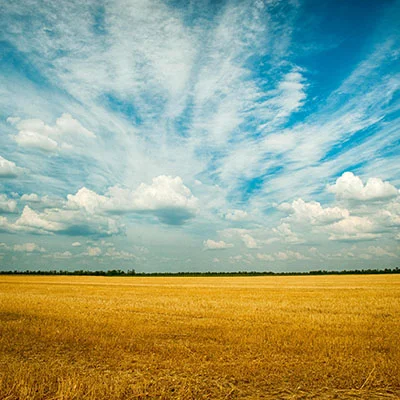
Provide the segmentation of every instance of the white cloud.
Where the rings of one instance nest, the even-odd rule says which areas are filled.
[[[83,254],[92,257],[97,257],[101,255],[102,254],[102,250],[98,247],[92,247],[88,246],[87,249],[86,253]]]
[[[209,239],[203,242],[204,248],[206,250],[219,250],[226,249],[234,247],[233,244],[227,243],[223,241],[216,241]]]
[[[170,176],[161,175],[153,179],[151,185],[142,183],[133,194],[133,205],[136,210],[151,211],[155,211],[157,216],[163,221],[169,223],[179,223],[193,216],[197,211],[197,198],[193,196],[189,188],[184,185],[182,179],[178,176],[174,178]]]
[[[297,243],[301,243],[303,240],[299,238],[297,234],[292,231],[291,228],[290,224],[286,222],[283,222],[275,228],[271,230],[283,239],[282,240],[288,243],[293,243],[293,244]]]
[[[11,213],[15,212],[16,210],[17,204],[15,200],[11,199],[10,199],[4,194],[0,194],[0,212]]]
[[[332,223],[348,217],[350,214],[348,210],[337,207],[329,208],[331,207],[323,208],[320,203],[315,201],[306,202],[300,198],[290,203],[283,203],[277,207],[280,210],[292,214],[288,219],[291,221],[311,223],[313,225],[324,225]]]
[[[11,250],[11,248],[8,244],[0,242],[0,250]]]
[[[241,235],[241,238],[247,248],[254,249],[259,247],[259,246],[256,240],[250,235],[245,233]]]
[[[86,235],[90,234],[111,235],[120,233],[121,229],[116,220],[111,218],[99,215],[92,215],[79,210],[47,209],[40,213],[33,210],[28,206],[25,206],[22,214],[14,224],[9,224],[9,230],[30,232],[34,233],[47,234],[59,233],[71,235]]]
[[[137,256],[134,254],[129,252],[116,250],[115,247],[109,247],[104,254],[105,256],[110,257],[113,259],[133,260],[137,259]]]
[[[12,136],[19,146],[39,149],[48,152],[54,152],[60,149],[72,150],[72,143],[76,144],[76,142],[80,137],[92,139],[96,137],[94,133],[83,127],[80,122],[73,118],[70,114],[64,113],[56,121],[55,126],[46,125],[41,119],[28,119],[24,120],[13,118],[8,118],[7,121],[15,126],[19,131],[17,134]]]
[[[276,259],[281,261],[292,260],[305,260],[309,258],[300,253],[295,251],[291,251],[289,250],[285,252],[283,251],[282,251],[274,253],[274,255]]]
[[[17,244],[13,246],[13,250],[17,252],[25,252],[29,253],[38,252],[42,252],[40,253],[46,252],[46,250],[38,245],[34,243],[26,243],[22,244]]]
[[[57,252],[49,254],[43,255],[42,257],[46,258],[63,259],[69,259],[73,257],[72,253],[68,251],[63,251],[65,252]]]
[[[398,196],[399,192],[395,187],[388,182],[385,182],[378,178],[369,178],[366,184],[364,185],[361,179],[353,174],[352,172],[345,172],[342,176],[337,179],[335,185],[328,185],[328,191],[335,194],[338,199],[358,200],[362,201],[385,200]]]
[[[63,113],[60,118],[56,119],[56,127],[62,135],[72,135],[85,136],[89,138],[96,138],[96,135],[81,125],[79,121],[75,119],[68,113]]]
[[[234,210],[230,210],[225,216],[225,219],[233,221],[242,221],[248,219],[249,216],[247,212],[242,210],[236,209],[232,209]]]
[[[68,195],[67,207],[73,209],[82,208],[92,214],[96,213],[113,212],[117,213],[126,212],[143,212],[151,213],[157,216],[162,222],[173,225],[178,225],[193,217],[198,212],[198,200],[184,184],[180,177],[173,177],[163,175],[153,178],[151,185],[143,183],[134,191],[116,186],[109,188],[105,196],[97,194],[93,191],[83,187],[74,195]]]
[[[58,143],[54,140],[46,136],[37,133],[32,131],[27,131],[21,130],[18,134],[14,136],[14,139],[19,146],[23,147],[36,148],[48,152],[52,152],[56,151],[58,147]]]
[[[1,156],[0,157],[0,178],[14,178],[20,175],[25,171],[23,168],[17,167],[15,163],[6,159]]]
[[[260,260],[263,261],[275,261],[275,257],[270,254],[257,253],[256,257]]]
[[[368,253],[377,257],[388,256],[388,257],[397,258],[400,256],[398,255],[397,255],[390,251],[382,247],[378,246],[369,246],[366,250]]]
[[[287,117],[298,110],[304,103],[306,96],[305,90],[306,86],[304,77],[299,70],[294,70],[286,74],[285,74],[275,90],[271,91],[269,94],[271,98],[262,104],[264,111],[269,117],[273,119],[273,123],[276,123],[280,120]],[[260,128],[265,128],[262,124]],[[271,122],[267,123],[271,125]]]
[[[17,230],[21,229],[22,230],[42,232],[55,232],[63,230],[64,227],[62,223],[54,221],[48,219],[45,214],[40,214],[31,209],[29,206],[25,206],[21,215],[17,220],[14,225]]]
[[[380,234],[376,232],[376,228],[372,220],[368,217],[351,216],[347,218],[326,227],[326,231],[327,231],[331,234],[329,240],[355,241],[362,240],[367,240],[374,239],[380,236]]]
[[[72,245],[72,247],[80,247],[81,245],[81,243],[79,242],[73,242]]]
[[[67,202],[66,207],[73,209],[77,209],[81,208],[88,212],[92,214],[98,212],[104,211],[104,210],[109,202],[109,199],[104,196],[100,195],[93,191],[85,187],[81,187],[75,195],[67,194]]]
[[[22,195],[20,200],[22,201],[36,203],[40,202],[40,199],[38,195],[34,193],[30,194],[24,194]]]

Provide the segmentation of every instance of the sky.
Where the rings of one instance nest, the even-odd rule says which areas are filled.
[[[306,271],[320,269],[390,268],[400,266],[400,1],[390,0],[225,0],[84,0],[16,0],[1,2],[0,27],[0,270],[86,270],[133,269],[139,272],[216,271]]]

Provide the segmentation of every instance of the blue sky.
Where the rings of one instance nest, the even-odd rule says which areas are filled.
[[[398,266],[400,255],[400,124],[399,120],[400,54],[400,1],[351,1],[261,0],[249,1],[54,1],[16,1],[4,3],[0,21],[0,269],[133,269],[140,271],[224,271],[247,270],[299,271],[317,269],[381,268]]]

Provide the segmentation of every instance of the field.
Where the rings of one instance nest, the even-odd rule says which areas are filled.
[[[100,277],[0,276],[0,399],[142,399],[146,398],[175,399],[400,399],[400,275],[248,277],[163,278],[159,277],[106,278]]]

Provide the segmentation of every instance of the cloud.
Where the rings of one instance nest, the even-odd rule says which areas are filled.
[[[267,261],[271,262],[278,261],[302,260],[306,260],[310,258],[305,256],[302,253],[294,251],[289,250],[287,251],[279,251],[272,254],[266,253],[257,253],[256,258],[262,261]]]
[[[105,196],[97,194],[93,191],[83,187],[74,195],[68,195],[67,207],[72,209],[83,208],[89,213],[128,213],[130,212],[154,214],[161,222],[172,225],[180,225],[184,223],[189,219],[194,217],[198,209],[198,200],[184,184],[181,178],[162,175],[154,178],[151,185],[141,183],[138,188],[134,191],[116,186],[109,188]]]
[[[32,131],[21,131],[16,135],[15,135],[14,139],[19,146],[23,147],[36,148],[48,152],[52,152],[56,151],[58,147],[58,143],[54,140],[50,138]]]
[[[88,246],[87,249],[86,253],[82,253],[85,255],[92,257],[97,257],[101,255],[102,254],[102,250],[98,247],[92,247]]]
[[[284,261],[292,259],[293,260],[305,260],[309,258],[300,253],[295,251],[291,251],[289,250],[285,252],[282,251],[274,253],[274,255],[277,260]]]
[[[203,242],[204,248],[206,250],[221,250],[230,248],[234,247],[233,244],[227,243],[223,241],[216,241],[209,239]]]
[[[16,212],[17,204],[16,200],[10,199],[4,194],[0,194],[0,214],[1,212],[6,213],[12,213]]]
[[[41,233],[50,232],[55,232],[62,231],[64,227],[62,223],[55,221],[49,219],[46,214],[40,214],[31,209],[29,206],[25,206],[21,215],[17,220],[13,226],[18,230],[23,230]]]
[[[260,260],[263,261],[275,261],[275,258],[270,254],[257,253],[256,257]]]
[[[46,125],[41,119],[30,119],[22,120],[18,118],[10,117],[7,120],[10,124],[15,125],[19,132],[13,138],[19,146],[39,149],[48,152],[55,152],[61,149],[71,150],[73,147],[72,143],[76,144],[77,139],[82,138],[93,139],[96,137],[94,133],[83,127],[80,122],[73,118],[70,114],[64,113],[56,121],[55,126]]]
[[[353,174],[352,172],[345,172],[342,176],[337,179],[335,184],[327,187],[328,191],[335,194],[338,199],[343,199],[365,201],[369,201],[386,200],[398,196],[399,192],[395,187],[388,182],[385,182],[378,178],[369,178],[366,184],[364,185],[361,179]]]
[[[75,119],[68,113],[63,113],[56,121],[55,129],[56,127],[62,135],[71,135],[84,136],[92,139],[96,138],[96,135],[81,125],[79,121]]]
[[[3,250],[7,250],[5,251],[11,250],[11,248],[8,244],[1,242],[0,243],[0,251]]]
[[[109,257],[111,257],[113,259],[132,260],[134,260],[138,258],[136,255],[130,252],[116,250],[115,247],[109,247],[104,254],[104,256]]]
[[[348,210],[337,207],[330,208],[332,207],[323,208],[320,203],[315,201],[306,202],[300,198],[290,203],[283,203],[277,207],[280,210],[288,213],[292,215],[286,219],[288,220],[298,222],[303,222],[310,223],[313,225],[324,225],[332,223],[348,217],[350,214]]]
[[[80,247],[81,245],[81,243],[79,242],[73,242],[72,245],[72,247]]]
[[[52,209],[47,209],[42,212],[33,211],[29,206],[25,206],[21,216],[16,221],[14,224],[9,224],[9,230],[14,231],[21,231],[42,234],[55,234],[55,233],[80,236],[81,235],[111,235],[121,233],[121,228],[115,220],[111,218],[99,215],[92,215],[80,210]]]
[[[91,214],[104,211],[108,206],[111,200],[104,196],[100,195],[93,191],[85,187],[81,187],[75,195],[67,194],[67,208],[76,209],[83,209]]]
[[[134,209],[144,211],[153,211],[161,221],[169,224],[178,225],[183,223],[188,219],[192,218],[197,212],[198,202],[197,198],[193,196],[190,190],[183,183],[182,178],[162,175],[152,179],[152,185],[142,183],[133,194],[133,205]]]
[[[231,210],[225,214],[225,219],[233,221],[242,221],[248,219],[249,216],[247,212],[242,210],[236,209]]]
[[[17,252],[25,252],[29,253],[38,252],[42,253],[47,251],[46,250],[38,245],[34,243],[25,243],[23,244],[17,244],[13,246],[13,250]]]
[[[22,201],[36,203],[40,202],[40,199],[38,195],[34,193],[30,194],[23,194],[20,199]]]
[[[369,240],[377,238],[381,236],[380,234],[376,232],[376,227],[371,219],[368,217],[351,216],[347,218],[326,227],[326,231],[327,231],[331,234],[328,240],[352,241],[356,241]]]
[[[243,234],[242,233],[241,238],[247,248],[251,249],[255,249],[259,247],[259,246],[257,242],[251,235],[247,234]]]
[[[283,222],[275,228],[271,230],[280,237],[285,242],[294,244],[297,243],[302,243],[303,241],[302,239],[298,237],[298,235],[291,230],[291,228],[290,224],[286,222]]]
[[[386,256],[394,258],[398,258],[399,256],[399,255],[389,251],[379,246],[369,246],[366,250],[369,254],[373,255],[379,258],[379,257]]]
[[[46,258],[63,259],[69,259],[73,257],[73,255],[72,253],[68,251],[63,251],[65,252],[57,252],[49,254],[43,255],[42,257]]]
[[[0,157],[0,178],[15,178],[22,174],[25,170],[24,168],[17,167],[15,163],[6,159],[1,156]]]

